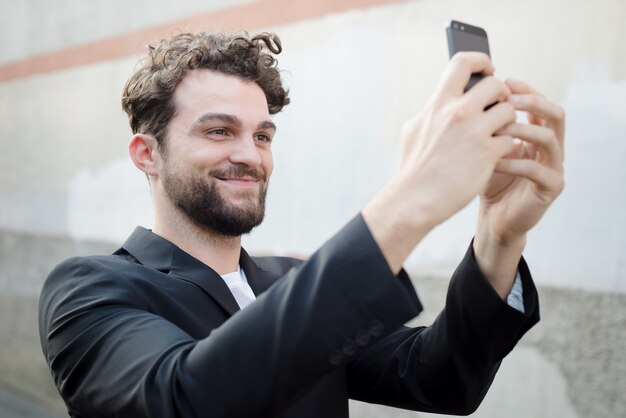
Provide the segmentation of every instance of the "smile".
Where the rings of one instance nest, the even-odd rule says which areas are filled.
[[[250,177],[231,177],[225,178],[215,177],[221,182],[230,185],[238,187],[250,187],[257,186],[259,182],[257,179]]]

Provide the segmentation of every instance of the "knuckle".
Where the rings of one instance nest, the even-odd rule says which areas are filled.
[[[470,61],[469,57],[467,52],[462,51],[457,53],[452,57],[451,61],[453,65],[462,67],[467,66],[469,65]]]
[[[449,118],[452,123],[462,123],[466,121],[469,117],[469,112],[466,106],[460,105],[451,106]]]
[[[546,139],[551,145],[557,149],[560,149],[558,138],[556,133],[554,130],[550,129],[547,135],[547,139]]]
[[[556,186],[557,194],[560,195],[564,189],[565,187],[565,180],[563,176],[561,176],[563,175],[559,176]]]
[[[516,119],[516,111],[513,105],[507,102],[501,102],[501,104],[507,118],[510,122],[514,122]]]
[[[418,131],[424,116],[421,112],[420,114],[415,115],[404,122],[401,127],[401,137],[413,136]]]
[[[556,137],[555,133],[551,129],[543,128],[539,130],[537,137],[538,141],[545,145],[553,145],[556,141]]]
[[[488,55],[484,53],[475,51],[462,51],[455,53],[450,61],[452,65],[462,67],[468,68],[473,66],[477,63],[482,63],[489,60]]]
[[[559,105],[557,105],[555,109],[555,119],[559,120],[560,121],[564,121],[565,117],[565,111],[563,107]]]
[[[516,112],[514,107],[509,103],[504,101],[500,101],[495,107],[500,117],[508,124],[512,123],[516,121]]]
[[[503,82],[500,82],[502,87],[501,98],[503,100],[509,97],[512,93],[511,89]]]
[[[491,89],[498,91],[500,94],[504,95],[508,95],[509,91],[508,87],[500,80],[493,76],[494,75],[489,75],[484,77],[483,82],[488,85]]]

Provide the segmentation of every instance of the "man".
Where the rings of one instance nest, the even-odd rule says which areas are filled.
[[[127,84],[122,102],[134,133],[128,148],[133,162],[149,179],[155,210],[154,230],[137,229],[114,255],[67,259],[46,280],[40,302],[40,331],[43,349],[55,381],[72,417],[175,417],[348,417],[348,397],[404,408],[466,415],[476,409],[491,383],[500,362],[538,318],[538,301],[530,274],[521,256],[528,230],[536,224],[563,188],[563,111],[523,82],[496,80],[487,55],[461,52],[453,58],[427,107],[405,125],[402,134],[402,158],[398,170],[361,213],[304,262],[287,258],[252,258],[240,247],[240,237],[262,222],[266,190],[273,166],[271,144],[276,128],[270,117],[289,102],[272,55],[282,51],[276,36],[221,35],[202,33],[180,35],[159,42]],[[428,232],[481,194],[480,215],[475,239],[452,279],[445,308],[431,327],[413,329],[401,326],[420,312],[421,306],[401,263]],[[464,95],[462,89],[473,72],[483,72],[487,77]],[[529,112],[529,124],[516,123],[515,110]]]

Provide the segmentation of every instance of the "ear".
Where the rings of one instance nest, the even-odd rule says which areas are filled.
[[[135,134],[131,139],[128,147],[130,156],[135,166],[148,175],[159,175],[161,164],[161,156],[158,147],[158,142],[154,136],[145,134]]]

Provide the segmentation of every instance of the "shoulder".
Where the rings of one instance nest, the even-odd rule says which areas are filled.
[[[73,257],[65,260],[56,266],[49,274],[44,283],[44,288],[59,281],[75,281],[88,282],[100,279],[111,278],[121,276],[124,272],[128,272],[136,264],[123,257],[111,255],[105,256],[89,256]]]
[[[78,256],[69,258],[61,262],[52,270],[51,275],[63,272],[68,273],[80,274],[87,271],[100,270],[117,270],[127,268],[134,263],[125,257],[116,255],[96,255],[92,256]]]
[[[113,255],[100,256],[72,257],[58,264],[50,273],[44,282],[40,297],[40,310],[70,302],[71,307],[75,303],[110,303],[116,301],[123,303],[139,301],[137,288],[131,277],[140,275],[135,273],[141,266],[123,257]]]

